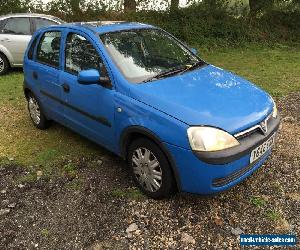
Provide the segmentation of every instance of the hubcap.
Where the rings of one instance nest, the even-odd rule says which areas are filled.
[[[0,60],[0,71],[1,73],[4,69],[4,65],[5,67],[4,62],[4,61],[1,57]]]
[[[38,104],[36,100],[34,99],[36,98],[30,97],[28,101],[28,106],[30,115],[32,119],[35,124],[39,124],[40,122],[40,109]]]
[[[139,148],[134,151],[132,158],[132,162],[133,172],[136,177],[138,181],[146,190],[151,192],[155,192],[160,189],[160,188],[162,184],[162,170],[159,162],[153,153],[149,150],[145,148]]]

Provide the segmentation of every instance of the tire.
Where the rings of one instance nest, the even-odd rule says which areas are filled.
[[[31,93],[28,93],[27,96],[27,105],[30,117],[35,127],[42,130],[46,129],[50,126],[50,122],[46,117],[44,114],[43,110],[41,107],[40,103],[36,97]]]
[[[134,181],[143,193],[152,198],[156,199],[160,199],[169,197],[176,192],[176,185],[174,177],[169,163],[165,155],[162,151],[157,144],[153,143],[152,141],[145,138],[140,138],[132,142],[129,147],[128,154],[128,164]]]
[[[0,53],[0,75],[3,75],[7,73],[9,69],[10,66],[8,61],[6,57],[6,56]]]

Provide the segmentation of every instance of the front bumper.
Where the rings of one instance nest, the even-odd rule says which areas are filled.
[[[205,194],[211,194],[223,191],[237,184],[250,175],[264,163],[270,154],[271,150],[268,151],[256,161],[250,164],[250,157],[251,151],[272,136],[278,130],[280,117],[278,117],[271,123],[269,132],[266,136],[261,135],[261,136],[255,133],[247,138],[245,137],[241,143],[240,148],[235,151],[232,151],[224,157],[224,152],[220,154],[210,155],[202,160],[202,156],[192,151],[166,143],[165,144],[174,159],[179,177],[181,191],[190,193]]]

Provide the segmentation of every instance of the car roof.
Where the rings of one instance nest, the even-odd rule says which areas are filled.
[[[9,14],[0,16],[0,20],[3,19],[14,17],[40,17],[56,20],[61,20],[57,17],[53,16],[44,14],[32,13],[11,13],[13,14]]]
[[[84,28],[92,31],[95,33],[101,33],[99,34],[110,32],[114,32],[123,30],[140,29],[151,28],[155,28],[154,26],[147,24],[135,22],[117,21],[96,21],[94,22],[87,22],[69,23],[56,26],[57,27],[78,28]]]

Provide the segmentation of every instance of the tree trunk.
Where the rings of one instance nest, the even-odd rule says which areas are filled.
[[[217,0],[203,0],[201,1],[212,9],[215,9],[217,5]]]
[[[136,6],[137,8],[136,4],[136,1],[134,0],[124,0],[124,12],[136,12]]]
[[[179,5],[179,0],[171,0],[171,4],[170,9],[172,11],[176,11],[178,9]]]
[[[250,16],[256,16],[257,13],[259,9],[259,0],[249,0]]]
[[[271,9],[273,9],[272,8],[274,4],[274,0],[249,0],[250,14],[252,17],[256,16],[259,11],[265,11]]]
[[[81,0],[70,0],[70,3],[69,1],[71,8],[71,10],[73,15],[77,22],[78,21],[79,21],[81,17],[81,13],[82,15],[80,5]]]

